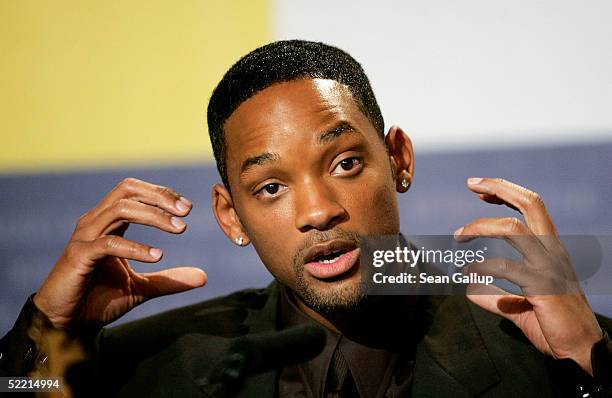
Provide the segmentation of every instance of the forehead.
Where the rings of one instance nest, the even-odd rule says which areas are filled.
[[[349,89],[344,85],[332,80],[324,79],[302,79],[294,81],[281,83],[268,87],[242,103],[227,120],[224,126],[227,154],[228,172],[234,162],[238,162],[250,153],[266,150],[275,152],[275,148],[290,140],[314,138],[314,134],[324,127],[339,121],[346,121],[366,132],[377,134],[371,123],[359,109]]]

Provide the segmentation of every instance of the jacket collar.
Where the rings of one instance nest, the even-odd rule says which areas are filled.
[[[259,293],[266,296],[264,304],[261,308],[250,308],[244,321],[244,323],[249,329],[249,333],[260,333],[280,329],[278,313],[280,300],[280,285],[277,281],[273,281],[265,290]]]
[[[489,354],[476,319],[481,310],[469,303],[465,296],[458,295],[448,296],[424,296],[422,302],[424,308],[424,321],[427,330],[421,344],[427,353],[443,370],[472,395],[478,395],[501,381],[501,377]],[[261,310],[250,310],[244,322],[252,333],[259,333],[279,328],[278,317],[280,294],[280,285],[274,281],[265,291],[269,296]],[[279,372],[268,372],[249,379],[245,386],[249,396],[274,396],[279,376]],[[431,376],[418,375],[430,381],[437,380]]]

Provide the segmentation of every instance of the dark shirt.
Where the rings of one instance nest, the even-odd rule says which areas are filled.
[[[311,398],[325,397],[325,387],[334,351],[338,348],[346,360],[358,392],[361,397],[381,398],[386,397],[409,397],[414,359],[413,351],[418,341],[402,339],[402,346],[374,347],[355,340],[325,328],[326,338],[326,345],[320,354],[311,360],[282,370],[279,380],[279,397],[284,398],[306,397]],[[280,311],[282,327],[291,327],[306,323],[312,323],[317,322],[299,309],[284,286],[281,290]],[[385,326],[380,325],[382,334]],[[398,325],[405,325],[402,321]]]

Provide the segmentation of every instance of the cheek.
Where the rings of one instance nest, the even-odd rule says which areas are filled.
[[[399,233],[399,211],[397,201],[397,196],[394,185],[392,186],[386,184],[374,192],[373,199],[372,208],[376,214],[376,219],[374,223],[377,227],[376,234],[385,235],[390,235]]]
[[[371,183],[361,184],[361,188],[357,191],[349,195],[346,202],[349,207],[349,213],[353,221],[365,229],[359,232],[363,235],[390,235],[399,233],[399,215],[397,201],[397,196],[395,190],[395,184],[389,184],[390,178],[378,176],[369,180],[377,183]]]
[[[243,219],[242,223],[250,239],[253,246],[261,260],[272,275],[291,286],[290,280],[294,279],[293,261],[294,245],[290,237],[295,233],[290,229],[293,226],[291,218],[283,208],[260,215],[262,217],[254,217],[247,219]]]

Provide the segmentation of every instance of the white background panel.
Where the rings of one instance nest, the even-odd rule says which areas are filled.
[[[387,125],[400,124],[410,133],[418,150],[433,151],[499,146],[504,147],[612,141],[612,1],[530,1],[452,0],[424,1],[309,1],[277,0],[276,39],[301,38],[334,44],[348,51],[361,62],[372,82]]]

